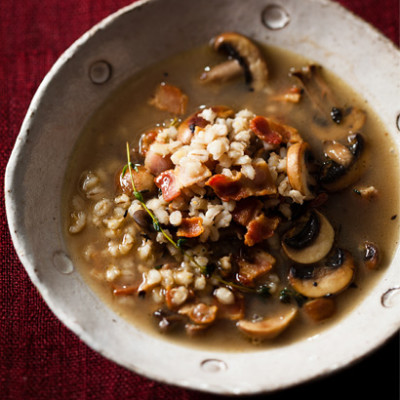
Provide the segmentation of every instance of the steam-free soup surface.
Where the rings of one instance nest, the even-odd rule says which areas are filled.
[[[116,312],[141,329],[179,343],[223,350],[257,349],[253,344],[262,342],[262,346],[282,345],[311,336],[333,323],[337,323],[356,307],[388,265],[397,242],[398,222],[398,198],[397,153],[384,127],[365,101],[336,77],[322,68],[321,75],[335,97],[337,115],[327,116],[328,124],[318,120],[318,110],[299,79],[288,73],[313,64],[305,58],[271,47],[261,49],[269,68],[268,82],[264,90],[251,90],[242,75],[223,83],[201,83],[199,77],[206,68],[226,60],[207,45],[172,57],[134,76],[117,90],[92,117],[82,133],[71,160],[65,187],[65,232],[72,259],[89,286]],[[250,155],[250,162],[222,167],[222,155],[210,154],[207,165],[211,175],[189,187],[179,187],[180,195],[165,202],[166,191],[152,186],[157,174],[151,174],[150,189],[141,190],[142,198],[135,196],[131,180],[143,166],[146,155],[140,154],[139,140],[156,140],[148,133],[176,131],[188,116],[198,112],[205,119],[213,106],[224,106],[233,112],[227,116],[217,116],[219,123],[231,130],[232,121],[245,123],[243,130],[257,130],[256,117],[272,119],[283,126],[295,129],[303,142],[308,143],[313,157],[309,173],[314,180],[310,185],[311,195],[282,188],[281,182],[287,177],[287,159],[292,143],[267,144],[254,133],[242,155]],[[328,164],[326,141],[335,141],[353,152],[355,134],[363,136],[362,175],[343,190],[332,190],[318,182],[323,166]],[[220,179],[234,180],[224,168],[241,174],[245,182],[251,181],[252,170],[266,166],[270,169],[277,192],[259,195],[260,191],[251,192],[249,196],[221,199],[214,182]],[[295,259],[303,249],[289,247],[313,221],[318,223],[320,232],[325,219],[333,231],[333,241],[323,259],[310,262]],[[351,279],[336,293],[313,294],[312,290],[322,287],[318,277],[306,277],[311,269],[325,268],[328,274],[343,267],[345,261],[353,268]],[[278,224],[270,235],[252,243],[246,234],[251,231],[249,223],[238,223],[238,208],[247,197],[251,206],[261,204],[252,218]],[[189,99],[183,114],[172,113],[154,106],[154,95],[162,82],[179,89]],[[255,323],[279,317],[291,320],[274,339],[252,332]],[[367,119],[355,132],[343,127],[344,121],[333,121],[354,109],[366,112]],[[184,220],[195,230],[193,217],[204,231],[198,235],[178,235]],[[156,229],[141,201],[147,204],[163,231]],[[132,159],[131,171],[127,166],[126,142]],[[196,320],[195,311],[211,321],[206,323]],[[191,126],[194,135],[206,128]],[[177,173],[178,164],[171,164],[169,169]],[[261,265],[264,269],[259,275],[253,269]],[[128,188],[120,186],[121,173]],[[196,201],[205,203],[202,208],[194,205]],[[279,165],[272,164],[271,153]],[[310,282],[315,288],[304,289]],[[220,217],[209,217],[215,211]],[[175,136],[168,143],[178,142]]]

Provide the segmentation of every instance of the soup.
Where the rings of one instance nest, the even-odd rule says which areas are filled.
[[[397,155],[383,126],[365,102],[334,75],[300,56],[272,47],[260,47],[240,34],[224,33],[215,38],[212,47],[205,46],[174,56],[135,75],[115,92],[93,116],[84,130],[71,159],[65,191],[65,232],[72,259],[87,282],[109,306],[140,328],[180,343],[230,350],[285,344],[311,336],[340,319],[355,306],[389,262],[397,240],[398,222],[398,198]]]

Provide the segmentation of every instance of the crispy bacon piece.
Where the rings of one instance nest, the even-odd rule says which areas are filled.
[[[261,201],[260,201],[254,197],[248,197],[237,202],[232,214],[233,220],[241,225],[246,226],[255,218],[257,214],[261,211],[262,205]]]
[[[161,110],[167,111],[171,113],[181,115],[186,112],[186,108],[188,101],[188,96],[182,92],[179,88],[165,83],[161,83],[157,88],[154,96],[149,103],[157,108]]]
[[[260,116],[256,116],[250,123],[250,127],[257,136],[264,141],[269,144],[277,147],[281,142],[286,143],[291,143],[291,144],[303,141],[300,135],[296,129],[290,126],[282,124],[270,118]]]
[[[264,240],[272,237],[275,231],[279,224],[279,218],[277,217],[270,218],[265,216],[264,214],[260,214],[247,225],[247,232],[244,237],[244,243],[248,246],[252,246],[263,241]]]
[[[182,221],[177,232],[177,236],[191,238],[199,236],[204,232],[204,228],[202,222],[203,222],[201,217],[193,217],[189,218],[182,218]]]
[[[239,267],[239,271],[236,277],[238,281],[244,285],[248,286],[253,284],[256,279],[265,274],[269,272],[273,267],[276,261],[274,257],[268,253],[259,249],[255,254],[254,258],[251,262],[245,259],[241,259],[238,263]]]
[[[144,162],[145,166],[152,174],[156,176],[165,171],[170,169],[174,167],[169,155],[163,156],[154,152],[150,149],[146,153]]]
[[[301,99],[302,91],[301,87],[296,86],[292,86],[285,92],[277,96],[273,97],[273,100],[278,101],[280,101],[290,103],[299,103]]]
[[[276,147],[278,147],[282,141],[282,135],[278,131],[273,129],[269,121],[265,117],[259,116],[255,116],[250,123],[250,129],[261,139],[265,142]]]
[[[170,170],[165,171],[158,175],[154,180],[155,183],[158,188],[161,189],[163,198],[165,201],[169,202],[176,198],[180,196],[181,192],[181,186],[175,174],[174,170],[170,169]]]
[[[237,201],[252,196],[261,196],[275,194],[277,191],[275,184],[269,170],[267,163],[263,161],[263,162],[254,163],[253,167],[256,173],[254,179],[252,180],[244,176],[239,172],[232,177],[228,177],[223,174],[217,174],[211,177],[205,184],[212,187],[217,196],[224,201],[234,200]]]

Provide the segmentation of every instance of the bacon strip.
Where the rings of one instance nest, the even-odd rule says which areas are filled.
[[[253,197],[247,197],[249,198],[243,199],[236,203],[236,206],[232,213],[233,220],[243,226],[247,226],[256,216],[261,211],[262,205],[261,201]]]
[[[156,176],[165,171],[172,168],[174,166],[170,158],[170,154],[164,157],[152,151],[150,146],[150,149],[146,153],[144,163],[145,167],[154,175]]]
[[[278,147],[282,141],[282,135],[276,130],[272,129],[271,125],[267,119],[267,118],[260,116],[255,116],[250,123],[250,129],[261,139],[265,142],[274,146],[274,147]]]
[[[247,260],[243,259],[238,262],[239,267],[239,271],[237,275],[237,280],[244,285],[248,286],[253,284],[256,279],[265,274],[269,272],[273,267],[276,261],[274,257],[268,253],[260,250],[256,252],[252,263]]]
[[[186,112],[186,108],[188,101],[188,96],[182,92],[179,88],[165,83],[161,83],[157,88],[154,96],[149,103],[157,108],[161,110],[167,111],[171,113],[181,115]]]
[[[296,129],[290,126],[282,124],[277,122],[272,119],[260,116],[256,116],[250,123],[250,127],[257,136],[264,141],[269,144],[277,147],[281,142],[286,143],[291,143],[291,144],[303,141],[300,135]]]
[[[199,236],[204,232],[204,228],[202,222],[202,218],[200,217],[193,217],[189,218],[182,218],[182,221],[177,232],[177,236],[191,238]]]
[[[180,187],[181,186],[174,172],[171,168],[170,170],[165,171],[160,174],[156,177],[154,181],[156,185],[162,192],[163,199],[168,202],[169,202],[176,198],[180,196],[181,192]]]
[[[247,225],[247,232],[244,237],[244,243],[248,246],[252,246],[263,241],[264,240],[272,237],[274,233],[280,222],[278,217],[269,218],[264,215],[263,213],[258,216]]]
[[[252,164],[256,172],[254,180],[252,180],[244,176],[239,172],[232,177],[229,177],[223,174],[217,174],[211,177],[205,184],[212,187],[217,196],[224,201],[234,200],[237,201],[252,196],[260,196],[276,194],[277,190],[274,182],[269,170],[267,163],[264,161]]]

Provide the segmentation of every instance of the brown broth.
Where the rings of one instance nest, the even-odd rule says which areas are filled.
[[[281,117],[285,124],[296,127],[305,140],[309,142],[316,156],[321,152],[320,139],[315,137],[310,128],[310,105],[306,98],[296,105],[274,101],[264,93],[251,92],[242,79],[219,85],[202,85],[198,83],[198,77],[206,65],[214,65],[222,60],[207,45],[173,57],[153,66],[133,77],[116,91],[93,116],[81,136],[71,160],[66,183],[64,201],[66,233],[69,220],[71,197],[77,192],[77,184],[82,171],[101,167],[107,172],[107,196],[112,197],[114,192],[114,176],[117,169],[125,164],[125,144],[127,140],[135,148],[139,135],[159,122],[172,118],[168,113],[158,110],[147,103],[155,88],[162,80],[177,86],[189,96],[187,115],[197,110],[200,105],[227,105],[236,110],[247,108],[260,115],[273,115]],[[399,206],[398,168],[397,153],[384,127],[364,99],[357,94],[334,75],[324,70],[325,78],[339,100],[340,107],[355,106],[367,111],[368,116],[363,132],[372,151],[370,166],[357,185],[376,186],[380,195],[372,201],[365,200],[354,194],[351,188],[331,196],[323,211],[339,234],[338,245],[349,250],[355,258],[358,265],[356,285],[337,297],[337,312],[331,319],[318,324],[308,323],[302,312],[295,323],[277,339],[270,342],[266,341],[262,346],[279,346],[314,335],[334,323],[340,323],[340,319],[352,310],[363,298],[388,265],[398,241],[399,218],[392,218],[397,214]],[[182,344],[229,351],[256,349],[260,347],[248,343],[236,329],[223,326],[224,322],[219,323],[205,334],[194,338],[187,338],[185,334],[160,335],[151,316],[153,310],[145,306],[145,300],[131,296],[114,298],[108,285],[93,277],[91,273],[92,265],[82,258],[82,245],[95,241],[99,247],[108,245],[105,240],[99,239],[96,230],[87,228],[76,236],[66,234],[66,240],[74,263],[88,284],[114,311],[142,329]],[[298,68],[310,62],[302,57],[277,48],[269,47],[264,49],[270,72],[270,91],[275,94],[285,92],[295,81],[287,75],[291,67]],[[383,255],[379,271],[366,271],[362,264],[359,246],[366,240],[377,243]],[[266,307],[263,299],[261,306]]]

